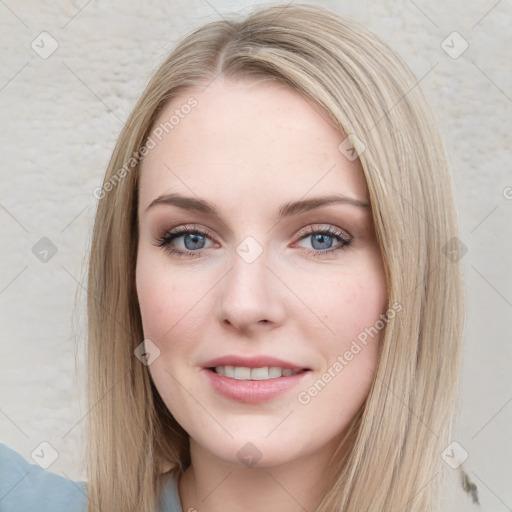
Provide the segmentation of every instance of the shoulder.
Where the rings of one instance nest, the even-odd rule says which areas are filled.
[[[171,472],[167,473],[164,473],[161,477],[162,490],[160,503],[155,512],[182,512],[182,509],[179,496],[178,483],[177,477]]]
[[[73,481],[44,469],[38,465],[29,463],[17,452],[0,442],[0,512],[85,512],[87,504],[86,483]]]

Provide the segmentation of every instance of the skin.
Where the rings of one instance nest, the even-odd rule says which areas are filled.
[[[346,204],[331,204],[279,220],[276,214],[283,203],[337,193],[366,202],[370,200],[359,160],[350,161],[337,148],[346,136],[334,127],[313,103],[283,85],[267,81],[231,81],[220,77],[207,88],[187,91],[167,105],[155,124],[166,120],[192,96],[199,102],[148,154],[142,164],[139,194],[139,240],[136,282],[145,337],[156,345],[161,353],[147,368],[168,409],[190,435],[192,463],[178,483],[183,511],[193,508],[201,512],[314,510],[325,487],[324,469],[339,440],[368,395],[378,361],[378,347],[382,332],[372,338],[307,405],[299,402],[298,395],[314,385],[365,328],[374,325],[387,306],[385,275],[369,209]],[[203,362],[225,354],[268,355],[297,363],[311,369],[298,386],[262,404],[242,404],[217,394],[204,377]],[[206,229],[212,236],[200,238],[196,257],[179,257],[156,245],[165,231],[182,226]],[[156,197],[172,192],[203,199],[216,205],[220,218],[164,204],[148,207]],[[308,228],[330,228],[349,236],[352,243],[338,252],[324,252],[341,244],[336,236],[315,244],[314,230],[303,232]],[[250,264],[236,252],[238,245],[251,235],[263,250],[260,256]],[[248,441],[256,447],[261,457],[253,468],[245,466],[236,455]],[[176,250],[190,250],[191,239],[182,235],[171,243]]]

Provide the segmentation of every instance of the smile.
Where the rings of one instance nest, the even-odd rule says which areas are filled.
[[[265,366],[265,367],[252,368],[240,366],[231,366],[227,365],[225,366],[217,366],[211,369],[218,375],[237,380],[250,380],[259,381],[292,376],[304,370],[299,369],[283,368],[274,366],[270,367]]]

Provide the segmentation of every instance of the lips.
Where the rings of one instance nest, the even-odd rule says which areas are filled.
[[[265,380],[238,380],[219,375],[210,369],[205,369],[201,372],[207,383],[216,393],[229,400],[249,404],[256,404],[278,398],[280,396],[286,396],[286,393],[299,384],[311,372],[307,371],[301,371],[300,373],[289,376]]]
[[[228,399],[248,404],[254,404],[263,402],[284,394],[300,382],[310,373],[310,369],[289,361],[267,356],[256,356],[248,357],[229,355],[209,360],[204,363],[202,372],[208,384],[219,394]],[[254,369],[267,369],[283,369],[281,376],[262,380],[256,379],[238,378],[238,369],[246,373],[250,370],[252,376]],[[235,368],[236,375],[230,377],[218,372],[218,369]],[[233,375],[230,370],[229,374]]]

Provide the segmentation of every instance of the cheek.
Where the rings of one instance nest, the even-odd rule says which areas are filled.
[[[303,320],[302,327],[308,339],[315,342],[316,348],[322,355],[322,367],[317,369],[316,381],[313,388],[303,389],[303,399],[299,398],[299,403],[306,404],[314,401],[319,413],[324,410],[336,410],[345,413],[338,417],[346,419],[357,411],[368,393],[378,362],[379,345],[384,333],[386,322],[382,320],[382,315],[386,313],[387,297],[386,283],[380,259],[372,257],[337,274],[322,280],[314,286],[311,282],[304,283],[301,293],[308,293],[310,309],[320,313],[316,318],[312,315],[306,315]],[[319,318],[323,324],[319,330]]]
[[[206,289],[199,289],[193,277],[186,272],[170,268],[148,256],[142,250],[138,259],[136,273],[136,285],[145,339],[151,340],[160,349],[160,354],[148,367],[152,379],[164,402],[176,419],[190,434],[208,428],[207,419],[198,414],[195,403],[189,396],[197,394],[187,368],[183,363],[200,342],[198,331],[200,327],[199,320],[206,317],[205,305],[206,301],[201,301]]]
[[[145,337],[153,340],[159,344],[166,338],[193,320],[201,310],[201,299],[205,292],[204,287],[198,287],[193,275],[186,270],[182,271],[173,269],[172,271],[160,262],[150,258],[146,258],[143,251],[138,260],[136,274],[136,286]]]
[[[317,346],[323,355],[321,367],[317,368],[313,379],[298,391],[297,397],[299,416],[303,414],[305,422],[313,422],[316,436],[323,439],[333,438],[345,429],[364,403],[370,390],[378,364],[379,347],[384,331],[380,321],[380,315],[385,312],[386,302],[385,288],[376,286],[372,279],[366,282],[359,280],[352,288],[335,286],[331,289],[330,297],[333,302],[325,301],[324,311],[329,311],[328,317],[324,320],[337,335],[326,334]]]
[[[312,331],[309,335],[311,341],[320,337],[329,341],[340,350],[347,342],[356,337],[366,328],[371,327],[379,319],[379,315],[385,312],[387,301],[386,285],[382,268],[378,260],[367,259],[337,272],[328,271],[320,275],[311,276],[311,279],[302,278],[296,286],[297,294],[310,309],[311,314],[304,314],[302,320],[304,327],[310,325],[312,329],[316,329],[316,336]]]

